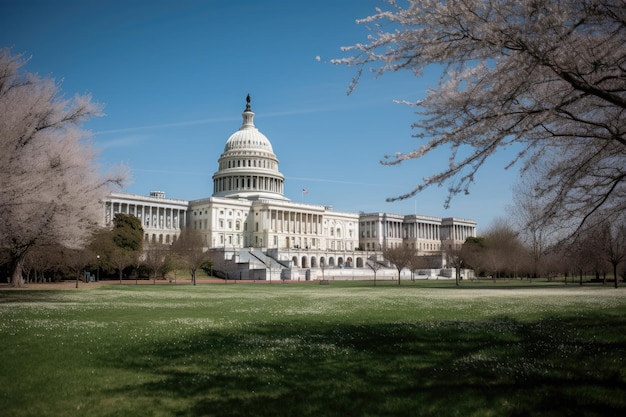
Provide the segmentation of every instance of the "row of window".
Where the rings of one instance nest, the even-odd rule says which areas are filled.
[[[416,246],[418,250],[427,251],[437,251],[441,250],[441,243],[420,243]],[[364,246],[365,250],[378,250],[378,251],[382,250],[382,245],[378,242],[366,242]],[[401,242],[389,242],[390,247],[397,247],[401,245]],[[415,243],[410,243],[411,248],[415,249],[416,247]]]
[[[220,165],[220,169],[232,168],[249,167],[256,167],[270,169],[276,169],[276,162],[264,159],[239,159],[237,160],[233,160],[223,161]]]
[[[236,220],[233,222],[233,220],[229,220],[225,221],[223,218],[218,220],[219,229],[224,229],[227,223],[227,230],[233,230],[233,223],[235,226],[234,231],[240,231],[242,222],[241,220]],[[193,225],[194,229],[203,230],[208,230],[209,228],[208,223],[208,219],[201,219],[199,220],[195,220]],[[247,223],[244,223],[244,231],[247,231]]]

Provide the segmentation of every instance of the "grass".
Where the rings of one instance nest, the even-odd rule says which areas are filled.
[[[44,291],[24,290],[0,291],[0,414],[8,416],[501,416],[599,416],[622,415],[626,409],[626,289],[544,283],[465,283],[458,289],[450,281],[422,281],[398,286],[394,283],[333,282],[325,287],[312,283],[289,284],[183,285],[113,285],[87,290]]]

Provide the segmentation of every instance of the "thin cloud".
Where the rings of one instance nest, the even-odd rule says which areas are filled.
[[[131,147],[138,145],[144,142],[148,137],[144,135],[127,135],[129,136],[118,137],[120,138],[109,140],[98,140],[97,142],[100,149],[103,150],[114,148],[118,148]]]
[[[163,170],[145,169],[132,169],[133,172],[153,173],[164,174],[187,175],[191,175],[206,176],[207,174],[206,172],[202,172],[194,171],[196,172],[184,171]]]
[[[318,178],[296,177],[288,177],[289,180],[295,180],[313,182],[333,183],[342,184],[358,185],[375,186],[382,186],[383,184],[370,183],[366,182],[348,181],[337,180],[329,179]]]
[[[180,127],[237,121],[241,118],[233,116],[232,117],[210,118],[183,121],[139,126],[127,127],[116,129],[103,130],[94,132],[94,135],[102,135],[122,133],[129,133],[141,131],[162,129]],[[292,115],[322,113],[340,110],[348,108],[362,107],[380,105],[380,101],[372,100],[368,103],[362,100],[356,104],[354,103],[348,103],[341,105],[319,107],[305,108],[290,110],[271,112],[262,114],[262,118],[267,118],[280,117]]]
[[[150,130],[166,128],[179,127],[215,123],[219,123],[229,121],[237,120],[239,118],[231,117],[226,117],[222,118],[213,118],[201,119],[177,122],[131,127],[115,129],[106,130],[95,132],[96,135],[120,133],[126,133],[139,131],[146,130]]]

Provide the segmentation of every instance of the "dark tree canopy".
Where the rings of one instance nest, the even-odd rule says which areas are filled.
[[[131,214],[117,213],[114,217],[113,240],[117,247],[130,251],[137,252],[142,250],[143,240],[143,229],[140,220]]]

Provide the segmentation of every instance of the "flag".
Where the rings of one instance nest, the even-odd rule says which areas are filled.
[[[302,193],[304,194],[308,194],[308,190],[306,189],[302,189]]]

